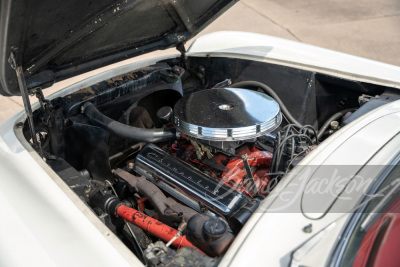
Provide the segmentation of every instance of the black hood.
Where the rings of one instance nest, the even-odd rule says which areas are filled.
[[[120,1],[100,0],[1,0],[0,15],[0,94],[8,96],[13,95],[20,95],[15,72],[7,61],[12,51],[15,55],[17,64],[23,67],[28,89],[40,86],[47,87],[55,82],[113,63],[145,53],[160,49],[165,49],[185,42],[195,35],[238,0],[124,0]]]

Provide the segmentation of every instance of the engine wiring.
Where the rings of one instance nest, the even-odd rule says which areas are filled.
[[[278,176],[280,175],[281,163],[284,156],[288,157],[287,158],[286,162],[289,162],[288,166],[282,166],[287,169],[297,158],[308,150],[310,146],[318,145],[318,138],[313,138],[313,136],[317,136],[317,133],[314,127],[310,125],[306,125],[302,126],[295,124],[287,124],[282,130],[277,133],[276,142],[276,148],[273,155],[270,168],[271,174]]]
[[[198,164],[202,166],[207,168],[213,176],[219,180],[220,180],[222,179],[218,177],[207,165],[195,160],[191,159],[189,159],[190,161],[196,164]]]

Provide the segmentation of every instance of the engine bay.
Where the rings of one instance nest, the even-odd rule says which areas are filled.
[[[182,61],[171,59],[103,81],[66,96],[48,100],[38,96],[42,107],[34,112],[36,137],[45,161],[116,236],[147,266],[216,265],[260,204],[286,175],[324,140],[367,112],[400,97],[391,88],[269,63],[227,58],[193,58]],[[28,123],[24,123],[25,138],[32,143]]]

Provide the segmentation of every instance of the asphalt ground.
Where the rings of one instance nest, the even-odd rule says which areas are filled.
[[[200,35],[217,31],[231,30],[261,33],[306,43],[383,62],[400,66],[400,0],[358,0],[354,1],[338,0],[305,0],[301,1],[295,0],[241,0],[219,18],[207,27]],[[44,91],[45,96],[83,79],[110,68],[131,63],[137,61],[174,52],[173,50],[165,50],[151,53],[97,70],[57,83]],[[20,97],[0,97],[0,122],[24,108]]]

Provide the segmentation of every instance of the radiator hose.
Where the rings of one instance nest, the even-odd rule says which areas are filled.
[[[175,140],[177,137],[175,128],[165,128],[147,129],[134,127],[121,123],[110,118],[101,113],[91,102],[86,102],[82,107],[82,113],[95,125],[107,130],[112,133],[121,137],[135,141],[142,142],[153,143],[167,141],[171,140]]]

